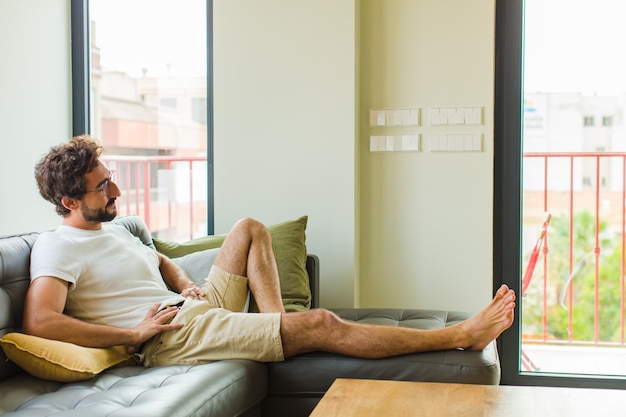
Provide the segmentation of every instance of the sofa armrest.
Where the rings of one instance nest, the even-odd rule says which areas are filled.
[[[317,255],[312,254],[308,254],[306,261],[306,269],[308,273],[309,277],[309,283],[311,294],[311,308],[319,308],[319,259]]]

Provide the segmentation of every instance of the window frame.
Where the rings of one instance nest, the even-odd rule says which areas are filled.
[[[522,178],[523,76],[524,38],[524,0],[496,0],[496,33],[494,151],[493,262],[494,289],[505,283],[519,295],[521,278],[521,250]],[[502,374],[501,381],[502,385],[522,385],[624,389],[626,377],[620,376],[581,376],[566,374],[534,374],[521,372],[520,364],[521,350],[520,307],[518,302],[515,309],[515,319],[511,328],[503,333],[498,340]]]
[[[90,60],[89,25],[88,0],[71,0],[71,47],[72,61],[71,65],[72,69],[72,132],[73,136],[90,133],[90,114],[89,93],[90,84],[89,79]]]
[[[71,59],[72,81],[72,135],[74,136],[91,133],[90,119],[90,75],[91,61],[90,57],[89,14],[89,0],[71,0],[71,10],[70,14],[71,20]],[[207,112],[206,116],[207,124],[207,235],[213,235],[215,222],[214,209],[214,129],[213,106],[214,102],[213,65],[213,0],[205,0],[207,13]]]

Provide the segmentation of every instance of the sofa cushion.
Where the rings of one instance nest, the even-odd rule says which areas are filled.
[[[109,368],[116,365],[134,363],[133,356],[127,354],[123,345],[109,348],[88,348],[73,344],[14,332],[4,335],[0,340],[0,345],[8,358],[33,376],[48,380],[64,382],[70,382],[88,379]]]
[[[8,412],[11,417],[42,416],[68,417],[83,416],[112,416],[123,417],[146,416],[188,417],[215,416],[246,416],[246,410],[255,409],[267,393],[267,381],[265,365],[251,361],[239,360],[229,360],[200,365],[180,365],[150,368],[139,366],[128,366],[109,369],[89,380],[65,384],[37,379],[25,373],[0,382],[0,416]]]
[[[172,261],[179,265],[198,286],[202,286],[211,268],[220,249],[221,248],[213,248],[191,253],[177,258],[173,258]]]
[[[305,233],[308,217],[303,216],[295,220],[292,220],[269,226],[268,230],[271,236],[280,278],[283,303],[287,312],[308,310],[311,305],[311,294],[308,275],[306,268],[307,251],[305,243]],[[154,243],[158,251],[171,258],[178,258],[199,251],[221,247],[227,234],[208,236],[195,239],[182,243],[169,242],[155,238]],[[253,305],[250,311],[255,311]]]
[[[288,415],[293,417],[308,416],[336,378],[354,378],[457,383],[488,384],[498,384],[500,380],[500,367],[495,342],[480,351],[447,350],[443,351],[418,353],[382,359],[362,359],[321,352],[315,352],[296,356],[279,363],[268,363],[269,392],[263,406],[264,415]],[[434,329],[455,325],[471,315],[458,312],[425,310],[383,309],[335,309],[334,311],[339,317],[359,323],[407,327],[421,329]]]

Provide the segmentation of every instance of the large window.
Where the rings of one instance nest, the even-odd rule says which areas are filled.
[[[134,214],[142,216],[154,237],[179,241],[213,233],[212,196],[212,99],[210,42],[212,2],[205,0],[72,0],[74,135],[88,133],[100,140],[105,148],[104,162],[116,172],[122,195],[118,200],[119,215]]]
[[[613,52],[620,47],[615,21],[623,14],[620,1],[567,2],[562,0],[497,0],[497,11],[494,222],[494,276],[517,290],[518,304],[514,326],[500,338],[503,384],[521,384],[623,388],[626,369],[618,367],[626,357],[626,289],[624,278],[626,269],[624,196],[626,192],[626,141],[622,130],[612,115],[621,115],[624,90],[624,60]],[[527,287],[523,285],[522,277],[529,269],[530,259],[545,212],[552,213],[552,221],[538,255],[538,261]],[[593,45],[614,44],[607,52],[599,53]]]

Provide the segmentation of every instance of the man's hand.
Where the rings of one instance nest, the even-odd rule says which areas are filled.
[[[183,327],[184,323],[174,324],[169,324],[179,311],[179,307],[170,307],[160,310],[159,311],[160,304],[156,304],[150,309],[142,322],[133,329],[135,334],[134,342],[126,348],[129,354],[133,354],[137,352],[141,345],[154,336],[164,331],[178,330]]]
[[[192,283],[181,291],[180,295],[186,298],[199,299],[203,298],[206,294],[194,283]]]

